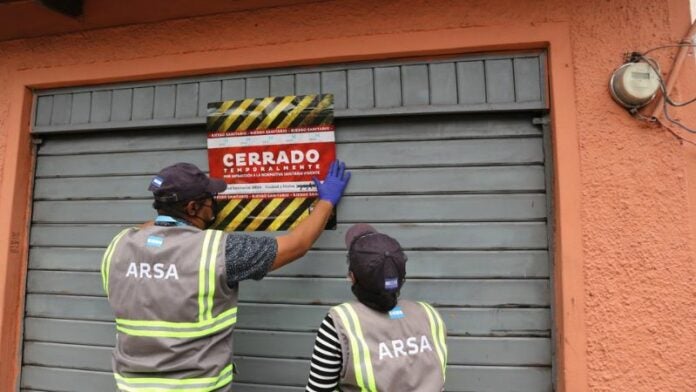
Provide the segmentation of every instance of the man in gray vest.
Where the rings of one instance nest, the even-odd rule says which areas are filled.
[[[314,180],[318,189],[319,199],[309,216],[287,234],[276,238],[231,234],[207,228],[215,221],[216,209],[214,196],[227,188],[224,181],[210,178],[192,164],[180,163],[164,168],[152,179],[149,189],[154,195],[154,207],[158,213],[156,220],[140,227],[125,229],[114,238],[105,253],[102,262],[103,286],[116,318],[117,341],[113,354],[113,368],[117,386],[121,391],[230,391],[233,377],[232,332],[237,319],[237,300],[238,282],[247,279],[262,279],[267,273],[303,256],[321,234],[335,206],[339,201],[350,177],[343,163],[334,161],[324,181]]]
[[[407,258],[398,242],[390,236],[383,234],[366,224],[357,224],[350,228],[345,237],[348,250],[349,276],[357,301],[341,304],[330,309],[317,334],[306,391],[313,392],[344,391],[395,392],[441,392],[444,388],[447,357],[446,328],[438,312],[430,305],[424,302],[414,302],[398,299],[400,291],[405,281]]]

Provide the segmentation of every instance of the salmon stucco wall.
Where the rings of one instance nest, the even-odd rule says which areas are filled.
[[[585,317],[582,323],[566,327],[584,331],[585,344],[566,354],[586,357],[587,379],[566,380],[566,391],[654,392],[696,391],[696,261],[696,146],[696,137],[676,131],[686,142],[659,126],[645,125],[633,119],[610,99],[606,84],[611,71],[622,62],[624,53],[676,42],[688,30],[689,0],[439,0],[387,1],[337,0],[251,11],[246,11],[0,43],[0,165],[15,165],[4,161],[9,120],[23,103],[6,94],[16,74],[30,70],[55,70],[79,64],[107,68],[117,61],[192,54],[207,55],[236,48],[268,47],[295,42],[308,43],[318,39],[345,38],[358,45],[365,37],[435,31],[445,36],[448,30],[487,27],[504,31],[512,26],[533,26],[546,23],[566,23],[569,27],[575,90],[550,92],[574,98],[580,162],[579,203],[581,241],[578,260],[555,260],[559,263],[581,262],[583,274],[577,280],[585,283],[577,303]],[[694,57],[690,54],[691,65],[684,68],[675,93],[683,99],[696,95]],[[679,118],[696,128],[696,106],[674,112]],[[676,48],[654,52],[664,69],[669,69]]]

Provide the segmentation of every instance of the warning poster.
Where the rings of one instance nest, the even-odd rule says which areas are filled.
[[[217,196],[219,211],[214,228],[227,231],[279,231],[292,229],[308,215],[317,195],[312,177],[324,178],[335,155],[335,144],[333,118],[333,95],[307,95],[260,98],[208,103],[207,129],[208,133],[207,141],[210,176],[224,179],[228,183],[226,191]],[[335,218],[328,225],[335,228]]]

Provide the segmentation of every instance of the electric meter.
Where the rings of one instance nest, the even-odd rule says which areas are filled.
[[[643,61],[626,63],[614,71],[610,80],[610,91],[613,97],[618,103],[627,108],[639,108],[649,103],[655,96],[660,86],[659,76],[649,64]]]

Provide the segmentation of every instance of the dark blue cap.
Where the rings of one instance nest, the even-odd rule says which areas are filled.
[[[379,232],[368,224],[361,223],[352,226],[347,232],[345,238],[348,249],[349,269],[353,274],[358,285],[371,293],[390,292],[396,292],[403,286],[405,279],[407,257],[398,241],[387,235]]]
[[[155,200],[163,202],[182,202],[197,199],[209,195],[214,195],[223,191],[227,188],[225,181],[221,179],[210,178],[196,166],[190,163],[177,163],[161,170],[152,180],[148,188],[153,193]]]

